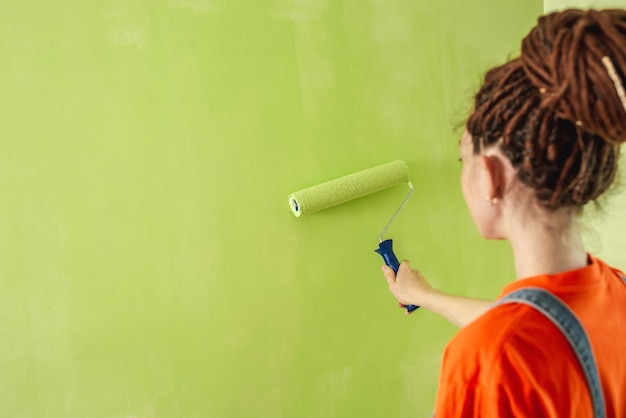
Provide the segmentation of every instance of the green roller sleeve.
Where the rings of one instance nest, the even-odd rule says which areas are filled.
[[[392,187],[401,183],[409,183],[409,174],[406,162],[398,160],[351,174],[311,187],[295,192],[289,196],[289,204],[293,214],[297,217],[322,210]]]

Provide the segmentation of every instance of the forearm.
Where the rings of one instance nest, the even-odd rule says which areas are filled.
[[[381,266],[391,292],[402,305],[413,304],[424,308],[442,316],[458,327],[463,327],[471,322],[487,311],[493,302],[487,300],[457,296],[444,293],[432,288],[426,281],[418,270],[411,269],[409,261],[405,260],[401,263],[397,274],[387,266]]]
[[[421,306],[430,311],[442,316],[456,326],[461,328],[473,321],[489,309],[493,302],[488,300],[464,297],[444,293],[434,289],[422,302]]]

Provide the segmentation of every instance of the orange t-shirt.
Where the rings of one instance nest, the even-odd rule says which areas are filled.
[[[559,329],[541,313],[526,304],[511,303],[496,306],[462,329],[449,343],[444,353],[435,410],[436,418],[457,417],[592,417],[591,401],[586,381],[576,355]],[[515,281],[504,288],[501,297],[513,291],[530,286],[543,288],[550,291],[562,300],[575,312],[588,334],[599,370],[606,405],[607,417],[626,417],[626,283],[622,273],[610,267],[600,260],[590,256],[589,265],[583,268],[555,275],[544,275]]]

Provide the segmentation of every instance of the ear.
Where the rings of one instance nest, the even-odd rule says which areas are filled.
[[[488,197],[492,199],[497,199],[501,200],[504,196],[506,185],[506,175],[505,166],[501,158],[497,155],[481,155],[481,163],[485,177],[486,185],[488,193]]]

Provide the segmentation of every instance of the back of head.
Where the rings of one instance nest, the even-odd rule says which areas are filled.
[[[538,202],[546,208],[553,210],[568,207],[577,208],[598,197],[609,188],[616,175],[620,146],[626,139],[626,10],[568,10],[543,16],[523,41],[520,57],[489,71],[475,99],[474,110],[467,123],[467,128],[473,138],[475,151],[497,144],[517,170],[519,180],[534,190]]]

